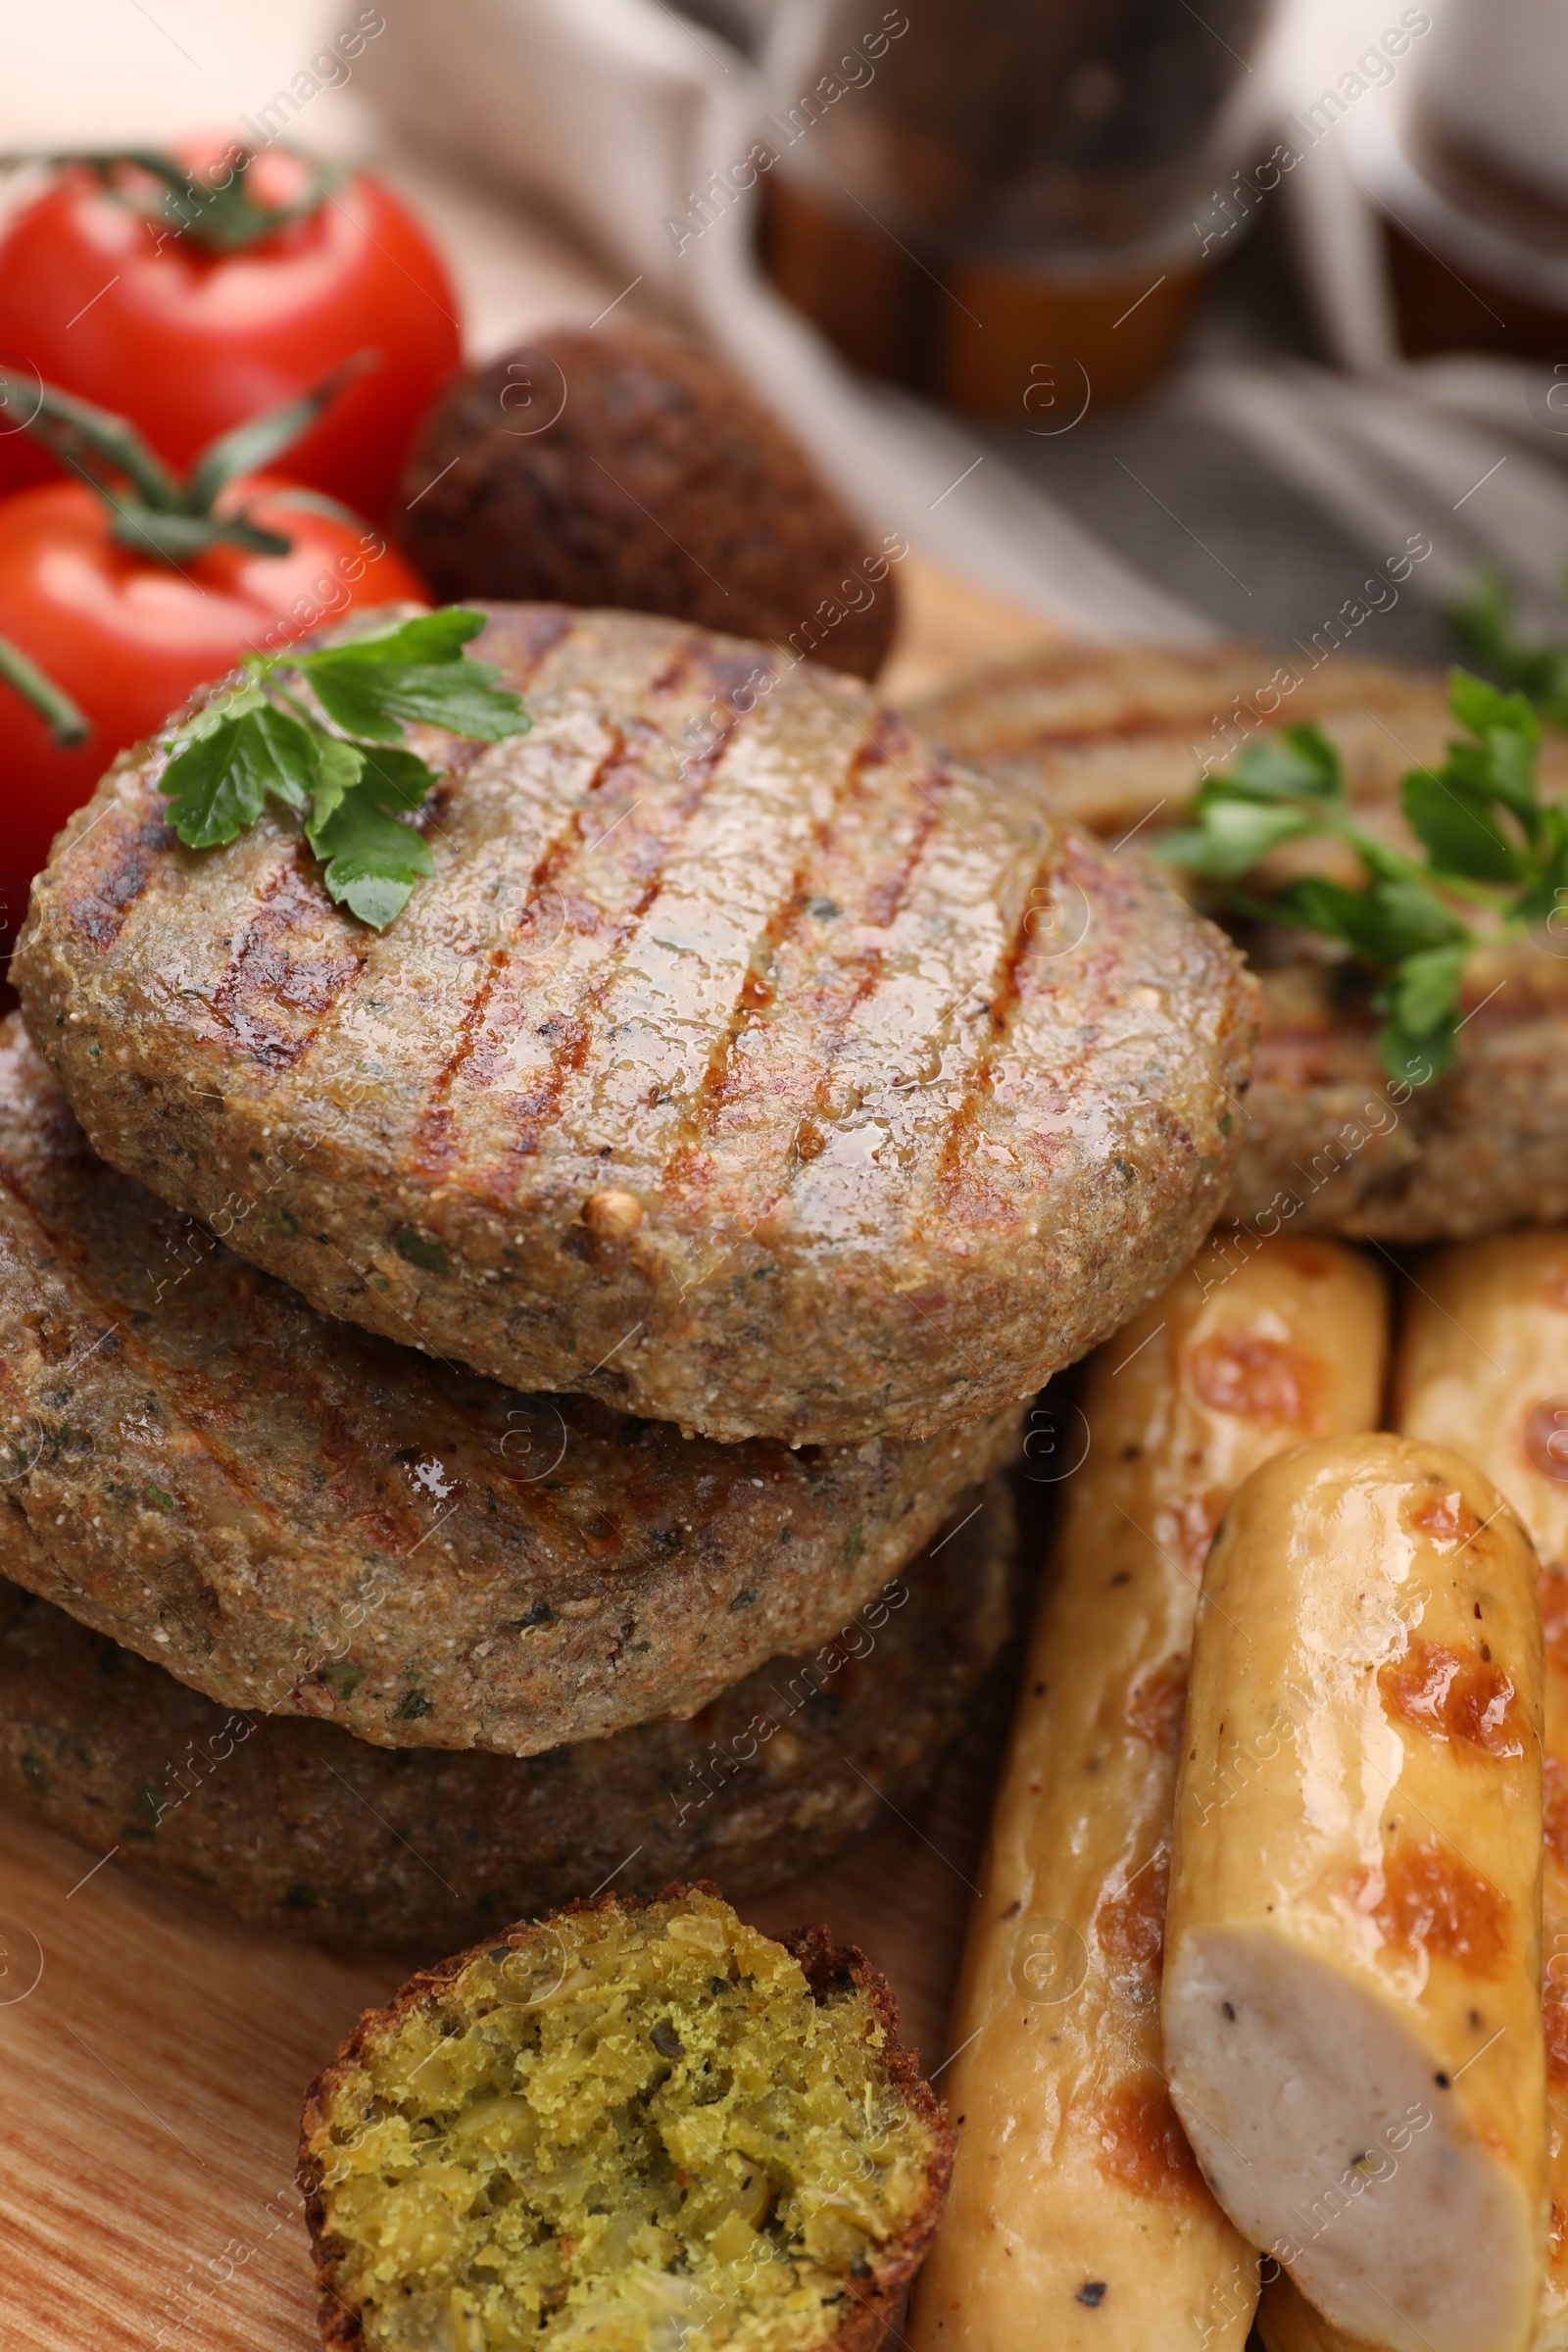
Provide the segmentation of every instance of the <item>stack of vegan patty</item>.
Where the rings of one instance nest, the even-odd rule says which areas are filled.
[[[815,1858],[930,1771],[1004,1624],[1006,1501],[988,1478],[1013,1447],[1022,1399],[1171,1278],[1224,1199],[1253,1021],[1250,986],[1228,945],[1164,888],[932,753],[855,682],[784,664],[769,650],[643,616],[498,607],[474,649],[525,696],[533,731],[490,748],[423,732],[442,784],[418,816],[435,871],[380,935],[332,906],[292,825],[269,814],[222,850],[185,850],[164,821],[158,750],[122,757],[55,847],[15,961],[25,1022],[0,1030],[0,1571],[18,1587],[0,1628],[4,1777],[64,1827],[213,1887],[249,1915],[322,1936],[446,1942],[616,1878],[627,1888],[704,1868],[743,1892]]]

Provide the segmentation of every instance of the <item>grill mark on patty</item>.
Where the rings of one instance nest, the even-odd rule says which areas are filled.
[[[466,1179],[473,1189],[510,1200],[514,1189],[513,1160],[538,1152],[546,1129],[558,1115],[567,1082],[584,1067],[595,1040],[597,1018],[618,973],[623,954],[662,889],[666,871],[724,757],[747,716],[730,699],[744,687],[754,689],[758,660],[729,655],[698,638],[683,642],[647,691],[650,701],[696,678],[713,687],[714,725],[703,745],[680,763],[668,829],[655,836],[657,856],[627,906],[609,929],[604,952],[572,1007],[556,1010],[544,1026],[552,1035],[548,1063],[531,1086],[510,1099],[515,1127],[503,1160],[473,1169]],[[579,806],[573,812],[574,842],[564,837],[560,856],[551,855],[538,887],[549,887],[583,844]],[[618,730],[620,754],[604,764],[596,781],[608,782],[619,764],[629,764],[634,782],[643,774],[643,760],[633,757],[628,730]],[[494,1066],[485,1066],[480,1082],[488,1085],[504,1064],[498,1056]],[[662,749],[669,741],[661,733],[656,740]]]
[[[341,953],[293,957],[288,952],[288,941],[302,937],[311,922],[325,920],[338,930],[342,925],[324,890],[304,867],[302,852],[292,846],[265,882],[233,956],[213,993],[212,1009],[250,1059],[268,1068],[288,1067],[308,1050],[325,1018],[362,970],[368,950],[345,937]],[[301,1027],[287,1027],[263,1009],[270,1002],[308,1016]]]
[[[943,762],[925,766],[926,787],[908,779],[918,801],[912,838],[905,855],[878,880],[872,880],[863,903],[865,924],[887,931],[906,902],[935,831],[941,809],[938,795],[946,793],[953,780],[953,771]],[[887,949],[879,943],[859,950],[851,966],[858,973],[838,1013],[837,1033],[824,1035],[824,1050],[830,1056],[842,1049],[842,1034],[857,1010],[874,992],[885,970]],[[899,766],[893,749],[908,751],[911,741],[909,729],[892,714],[883,713],[870,745],[880,763]]]
[[[494,663],[502,672],[502,683],[519,692],[532,683],[540,667],[564,637],[569,634],[582,615],[574,609],[556,604],[512,606],[499,612],[477,600],[469,609],[485,612],[486,626],[470,644],[471,657]]]
[[[31,1223],[44,1245],[42,1254],[68,1266],[73,1292],[70,1307],[73,1322],[101,1318],[106,1330],[89,1348],[102,1350],[107,1340],[129,1372],[133,1366],[160,1403],[160,1416],[170,1437],[184,1431],[197,1441],[208,1463],[226,1479],[242,1509],[250,1511],[270,1530],[277,1529],[277,1515],[256,1491],[247,1473],[244,1454],[232,1455],[207,1432],[197,1433],[184,1410],[180,1394],[183,1384],[166,1357],[141,1342],[126,1322],[121,1303],[94,1276],[94,1250],[70,1222],[45,1207],[0,1150],[0,1193]],[[107,1467],[95,1451],[90,1476],[96,1486],[108,1475]],[[67,1362],[77,1361],[85,1351],[77,1348]]]
[[[271,1278],[252,1269],[219,1243],[211,1255],[213,1273],[243,1285],[251,1329],[234,1368],[286,1369],[290,1397],[307,1441],[304,1453],[326,1471],[328,1483],[305,1504],[297,1492],[283,1506],[295,1517],[342,1540],[353,1528],[395,1556],[429,1532],[412,1495],[401,1496],[390,1472],[394,1454],[368,1453],[362,1397],[378,1396],[386,1358],[411,1352],[372,1335],[339,1331],[340,1348],[329,1350],[314,1314],[304,1310],[308,1328],[303,1344],[297,1327],[298,1301]],[[438,1376],[418,1357],[394,1367],[410,1411],[410,1439],[435,1454],[451,1450],[440,1442]],[[160,1354],[186,1420],[199,1427],[205,1445],[226,1463],[227,1451],[214,1442],[213,1426],[233,1408],[167,1354]],[[464,1498],[467,1482],[459,1477],[449,1491]],[[357,1400],[342,1401],[345,1390]]]
[[[131,908],[146,888],[158,859],[177,839],[172,827],[155,819],[136,819],[128,810],[117,808],[113,816],[102,822],[102,840],[87,850],[87,834],[74,847],[63,899],[70,926],[101,954],[115,944]],[[85,884],[77,880],[78,868],[84,864],[89,874]]]
[[[660,1181],[663,1187],[696,1186],[704,1171],[703,1138],[711,1134],[723,1110],[735,1043],[754,1015],[764,1012],[776,1000],[776,984],[756,969],[756,945],[726,1021],[715,1040],[678,1136],[667,1156]],[[812,827],[811,850],[797,864],[782,895],[762,923],[757,941],[770,963],[790,932],[798,928],[808,900],[806,886],[812,864],[827,857],[847,805],[854,799],[865,769],[887,758],[873,736],[850,757],[836,785],[831,810]]]
[[[946,1133],[936,1155],[934,1190],[950,1199],[962,1185],[974,1209],[1014,1217],[1016,1207],[1006,1190],[977,1172],[969,1146],[979,1119],[981,1102],[994,1085],[996,1062],[1005,1043],[1020,999],[1020,974],[1033,935],[1029,922],[1036,909],[1035,893],[1062,863],[1063,843],[1055,838],[1049,843],[1034,866],[1013,929],[1000,956],[989,992],[990,1037],[960,1084],[960,1101],[951,1115]]]
[[[824,1019],[820,1050],[824,1065],[812,1094],[809,1108],[795,1129],[796,1157],[810,1131],[812,1115],[831,1120],[835,1080],[834,1061],[844,1049],[849,1026],[858,1008],[873,996],[886,968],[886,949],[879,944],[861,948],[850,961],[851,981],[830,1024]],[[917,788],[919,802],[911,844],[890,873],[870,886],[864,902],[864,919],[875,927],[888,929],[906,901],[935,831],[939,810],[932,795]],[[944,764],[926,770],[944,789],[952,783],[952,771]],[[896,765],[886,748],[878,743],[883,759]],[[894,739],[907,742],[907,728]]]
[[[498,1055],[479,1052],[483,1028],[495,994],[513,958],[505,946],[493,950],[481,970],[460,1021],[456,1046],[432,1080],[412,1147],[412,1163],[425,1174],[446,1174],[460,1154],[451,1092],[465,1066],[476,1060],[472,1083],[490,1085],[502,1066]],[[583,788],[581,796],[541,852],[530,873],[526,897],[517,920],[518,930],[535,927],[537,902],[582,842],[583,811],[626,757],[625,729],[612,725],[607,749]]]
[[[94,1270],[107,1253],[95,1240],[78,1196],[85,1185],[108,1186],[134,1224],[139,1212],[151,1232],[172,1227],[176,1220],[130,1179],[109,1174],[91,1160],[83,1142],[80,1163],[68,1171],[74,1198],[49,1205],[39,1199],[0,1147],[0,1194],[33,1226],[47,1254],[69,1270],[72,1325],[102,1319],[105,1334],[95,1341],[74,1346],[61,1369],[109,1345],[157,1399],[174,1467],[181,1434],[195,1441],[205,1465],[222,1477],[239,1512],[250,1514],[270,1533],[307,1526],[342,1528],[345,1513],[356,1528],[367,1529],[394,1556],[424,1529],[415,1503],[387,1492],[385,1466],[365,1456],[363,1432],[348,1408],[334,1400],[319,1353],[284,1326],[276,1312],[277,1286],[237,1259],[213,1236],[199,1270],[239,1280],[244,1289],[248,1335],[239,1351],[226,1354],[227,1383],[170,1354],[155,1314],[150,1333],[139,1335],[126,1320],[127,1303],[103,1287]],[[298,1493],[274,1506],[251,1468],[257,1456],[223,1440],[223,1428],[236,1423],[244,1435],[247,1377],[272,1377],[284,1364],[309,1457],[326,1467],[331,1482],[307,1513]],[[95,1455],[92,1474],[96,1484],[109,1473]],[[5,1387],[14,1386],[8,1368],[0,1368]],[[378,1347],[372,1339],[362,1346],[368,1355]]]
[[[1190,711],[1175,714],[1151,712],[1137,709],[1090,721],[1044,725],[1003,735],[996,744],[986,746],[982,758],[1008,760],[1046,753],[1067,753],[1088,747],[1094,750],[1168,744],[1186,752],[1193,726],[1214,722],[1228,714],[1228,706],[1214,706],[1196,702]]]
[[[410,1152],[414,1167],[429,1175],[443,1174],[456,1156],[455,1116],[448,1098],[457,1074],[473,1051],[476,1034],[483,1021],[495,988],[510,959],[507,948],[492,949],[480,969],[468,1001],[459,1020],[457,1044],[432,1080]]]
[[[817,1066],[817,1075],[801,1097],[789,1124],[782,1177],[789,1177],[792,1160],[816,1156],[809,1148],[818,1116],[831,1120],[836,1057],[844,1049],[846,1032],[856,1010],[873,994],[886,965],[886,948],[872,943],[840,957],[824,954],[822,969],[808,957],[776,1027],[793,1035],[799,1017],[805,1024],[806,1057]],[[899,853],[862,876],[861,897],[844,910],[869,926],[887,929],[906,900],[941,814],[938,800],[908,776],[893,754],[908,748],[910,732],[897,713],[880,711],[863,744],[847,762],[829,818],[814,829],[816,872],[831,880],[833,856],[868,773],[879,768],[895,768],[919,801],[905,800],[912,818],[909,840]],[[744,1021],[730,1025],[724,1069],[707,1090],[704,1126],[710,1136],[730,1109],[739,1110],[748,1101],[777,1098],[777,1083],[765,1069],[759,1078],[735,1069],[734,1049],[747,1027]],[[775,944],[780,953],[793,941],[809,943],[812,901],[808,865],[785,905]],[[693,1153],[684,1168],[669,1171],[695,1186],[703,1168]],[[924,770],[943,791],[952,782],[952,772],[935,762]]]

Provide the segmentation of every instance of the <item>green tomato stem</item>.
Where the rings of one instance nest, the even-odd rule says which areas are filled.
[[[122,202],[135,203],[134,191],[122,184],[126,166],[147,174],[162,187],[160,210],[180,236],[216,251],[237,252],[317,212],[344,175],[341,167],[323,162],[285,142],[283,150],[308,164],[311,176],[299,201],[282,207],[260,206],[250,194],[249,177],[256,152],[238,142],[227,151],[228,178],[209,181],[194,176],[173,157],[157,149],[57,154],[45,159],[59,165],[78,164],[92,171],[106,188]]]
[[[87,740],[93,732],[91,722],[69,696],[17,647],[8,640],[0,636],[0,674],[45,722],[55,743],[62,748],[73,748]]]

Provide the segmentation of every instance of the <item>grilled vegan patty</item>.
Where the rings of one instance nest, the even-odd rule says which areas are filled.
[[[1457,1067],[1417,1091],[1391,1083],[1381,1061],[1371,983],[1351,965],[1301,950],[1301,934],[1245,931],[1261,986],[1261,1032],[1240,1127],[1241,1148],[1227,1214],[1250,1223],[1399,1242],[1455,1238],[1568,1216],[1568,942],[1514,942],[1471,956],[1462,988]],[[1399,779],[1411,766],[1440,764],[1454,727],[1443,679],[1337,656],[1286,693],[1279,682],[1301,664],[1245,645],[1191,648],[1064,647],[980,677],[915,708],[911,714],[936,739],[1036,797],[1053,814],[1117,838],[1137,829],[1140,843],[1182,816],[1205,759],[1221,769],[1241,743],[1286,723],[1315,719],[1338,746],[1358,816],[1408,849],[1399,808]],[[1548,732],[1540,755],[1544,794],[1568,792],[1568,740]]]
[[[668,620],[530,606],[499,609],[475,648],[524,693],[533,732],[490,749],[431,741],[449,768],[425,821],[436,871],[379,937],[330,906],[295,834],[268,816],[225,850],[185,851],[163,822],[159,752],[126,754],[68,828],[38,882],[15,968],[28,1023],[101,1153],[329,1312],[527,1388],[578,1392],[720,1438],[839,1444],[934,1432],[1014,1402],[1119,1324],[1189,1256],[1225,1197],[1251,1043],[1255,995],[1233,948],[1160,881],[1054,825],[1033,801],[951,766],[855,683]]]
[[[0,1026],[0,1571],[231,1708],[325,1717],[381,1746],[487,1747],[526,1755],[699,1706],[766,1660],[821,1642],[909,1558],[1013,1441],[1012,1413],[932,1439],[828,1450],[759,1441],[727,1448],[580,1398],[516,1394],[330,1321],[96,1158],[15,1016]]]
[[[482,1753],[373,1749],[330,1725],[228,1711],[18,1587],[0,1584],[0,1791],[96,1851],[219,1900],[247,1919],[289,1936],[429,1953],[592,1890],[612,1873],[626,1892],[653,1893],[673,1875],[710,1874],[733,1895],[751,1895],[825,1859],[892,1803],[905,1808],[933,1775],[1006,1630],[1015,1537],[1006,1483],[989,1485],[982,1511],[886,1583],[808,1657],[772,1659],[684,1723],[652,1723],[522,1760]]]
[[[318,2324],[333,2352],[418,2352],[466,2341],[503,2352],[595,2343],[630,2352],[743,2345],[751,2352],[874,2352],[936,2227],[952,2165],[953,2132],[912,2053],[901,2047],[892,1988],[861,1953],[811,1928],[780,1943],[741,1922],[710,1886],[670,1886],[650,1905],[611,1897],[567,1907],[414,1977],[386,2009],[368,2011],[306,2097],[300,2169],[321,2294]]]

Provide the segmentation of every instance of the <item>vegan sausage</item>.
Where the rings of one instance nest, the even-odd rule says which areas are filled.
[[[1533,1545],[1492,1482],[1453,1452],[1405,1437],[1371,1435],[1317,1441],[1263,1464],[1237,1494],[1207,1559],[1197,1625],[1177,1805],[1162,2016],[1171,2097],[1217,2198],[1249,2241],[1274,2254],[1335,2326],[1397,2352],[1521,2352],[1533,2339],[1545,2240],[1544,2062],[1540,1998],[1542,1646]]]
[[[1037,1619],[958,1993],[948,2097],[960,2128],[950,2211],[918,2286],[910,2335],[913,2352],[989,2352],[1035,2342],[1058,2352],[1143,2352],[1167,2343],[1242,2352],[1256,2298],[1256,2259],[1213,2203],[1172,2111],[1161,2068],[1157,2006],[1165,1881],[1189,1643],[1200,1570],[1213,1528],[1237,1485],[1259,1460],[1311,1435],[1371,1427],[1380,1404],[1385,1339],[1384,1289],[1370,1264],[1340,1245],[1313,1240],[1244,1246],[1221,1240],[1093,1360],[1079,1415],[1058,1407],[1054,1430],[1032,1426],[1025,1453],[1054,1466],[1088,1451],[1068,1485],[1054,1576]]]
[[[1537,2352],[1564,2352],[1568,2345],[1568,1232],[1532,1230],[1436,1252],[1421,1261],[1405,1301],[1396,1382],[1396,1425],[1409,1434],[1459,1447],[1485,1470],[1525,1519],[1540,1555],[1545,1656],[1544,1731],[1544,2012],[1545,2029],[1551,2224]]]

